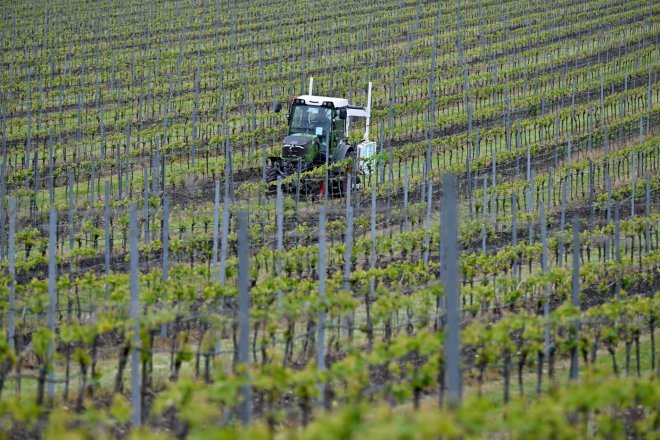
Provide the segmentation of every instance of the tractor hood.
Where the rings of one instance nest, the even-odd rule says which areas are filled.
[[[282,157],[286,159],[299,159],[297,158],[309,159],[310,153],[314,153],[315,148],[314,141],[316,137],[315,135],[305,134],[293,134],[288,136],[283,140],[282,149]],[[312,159],[313,155],[311,155]]]

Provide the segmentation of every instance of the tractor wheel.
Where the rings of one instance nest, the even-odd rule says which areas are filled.
[[[277,180],[278,175],[278,171],[274,165],[269,165],[266,167],[265,174],[265,182],[268,183],[272,182]]]
[[[359,174],[351,177],[350,182],[348,177],[352,170],[350,168],[345,170],[340,170],[333,180],[333,185],[331,186],[332,192],[334,196],[343,197],[347,194],[348,189],[350,184],[352,193],[358,190],[360,186],[360,179]],[[347,157],[351,157],[354,162],[357,156],[355,151],[353,150],[348,153]]]

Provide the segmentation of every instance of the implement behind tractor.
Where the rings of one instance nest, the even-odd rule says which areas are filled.
[[[359,189],[360,175],[369,172],[370,168],[365,162],[376,153],[376,143],[368,141],[371,109],[371,82],[368,87],[368,103],[366,107],[351,106],[346,99],[312,95],[313,78],[310,78],[309,93],[291,99],[288,103],[288,134],[283,141],[280,156],[271,156],[265,174],[266,183],[276,181],[278,177],[284,179],[295,174],[305,172],[324,165],[328,168],[327,189],[328,193],[339,194],[344,193],[349,185],[354,189]],[[366,118],[364,138],[355,145],[349,144],[348,135],[350,128],[351,118]],[[325,191],[326,179],[321,180],[303,177],[300,182],[302,190],[308,192],[318,191],[319,195],[323,195]],[[332,165],[346,160],[346,166],[332,167]],[[280,112],[283,104],[277,103],[274,112]],[[349,181],[349,173],[353,176]]]

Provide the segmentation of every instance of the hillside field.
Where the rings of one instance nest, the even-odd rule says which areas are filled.
[[[0,104],[0,439],[185,438],[198,439],[497,439],[654,438],[660,430],[660,354],[657,347],[660,312],[660,2],[652,0],[454,0],[252,0],[41,0],[0,4]],[[293,97],[307,94],[311,77],[314,94],[345,99],[352,105],[368,108],[368,83],[372,84],[369,136],[377,151],[369,158],[329,159],[268,184],[271,158],[281,156]],[[365,135],[365,119],[354,119],[344,137],[353,145]]]

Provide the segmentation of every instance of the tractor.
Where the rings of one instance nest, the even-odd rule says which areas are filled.
[[[300,185],[302,191],[313,193],[317,190],[320,197],[327,193],[331,194],[342,194],[351,186],[352,191],[360,188],[360,175],[370,172],[368,161],[376,152],[376,143],[368,140],[371,106],[371,93],[372,83],[368,84],[368,105],[364,107],[350,105],[346,99],[315,95],[312,93],[313,79],[311,77],[308,94],[292,98],[288,102],[288,134],[283,141],[279,156],[270,156],[264,175],[267,184],[271,182],[308,171],[320,166],[333,164],[351,158],[346,167],[334,168],[328,171],[326,179],[301,178]],[[366,118],[364,139],[360,142],[352,146],[348,140],[351,118]],[[282,110],[282,103],[278,102],[273,110],[278,113]],[[296,186],[288,184],[288,189]]]

